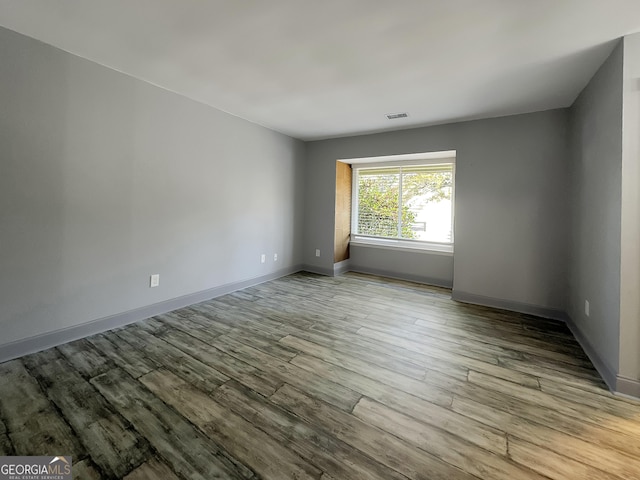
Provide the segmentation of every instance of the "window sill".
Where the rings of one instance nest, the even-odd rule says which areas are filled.
[[[422,242],[367,237],[353,236],[350,242],[351,245],[357,246],[379,248],[395,250],[417,252],[421,251],[427,253],[453,256],[454,248],[454,244],[446,244]]]

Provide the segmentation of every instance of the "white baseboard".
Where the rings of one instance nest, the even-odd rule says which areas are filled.
[[[328,276],[334,276],[334,270],[333,268],[329,268],[305,264],[300,268],[304,271],[321,275]]]
[[[340,262],[334,263],[333,272],[334,272],[334,276],[338,276],[343,274],[349,271],[351,271],[351,262],[350,258]]]

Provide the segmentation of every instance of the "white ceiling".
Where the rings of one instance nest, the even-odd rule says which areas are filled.
[[[278,131],[306,140],[542,110],[570,105],[610,51],[613,39],[640,30],[640,0],[91,0],[0,0],[0,25]],[[385,113],[408,112],[409,118],[387,121]]]

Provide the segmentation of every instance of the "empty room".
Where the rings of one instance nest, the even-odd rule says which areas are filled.
[[[0,0],[0,479],[486,480],[640,479],[640,3],[636,0],[341,0],[245,0]]]

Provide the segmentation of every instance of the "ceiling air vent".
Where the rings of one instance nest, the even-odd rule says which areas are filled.
[[[388,114],[386,115],[387,119],[391,120],[396,119],[409,117],[407,113],[394,113],[392,114]]]

